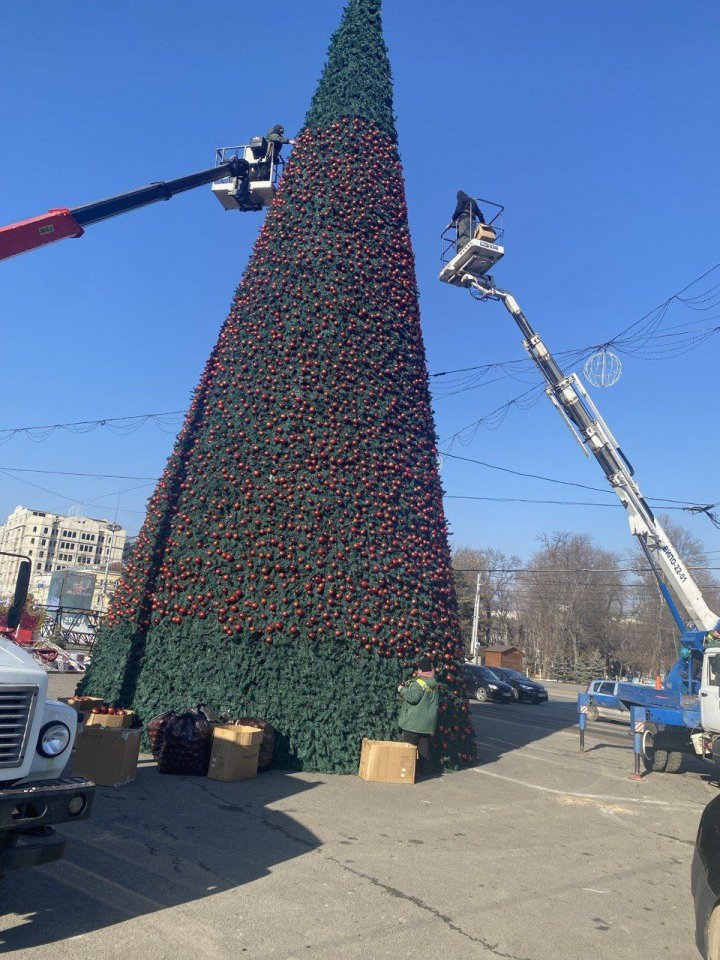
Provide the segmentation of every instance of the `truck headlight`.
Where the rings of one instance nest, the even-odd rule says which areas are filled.
[[[70,731],[67,725],[61,722],[50,722],[42,727],[38,739],[37,750],[43,757],[53,758],[58,756],[69,746],[71,739]]]

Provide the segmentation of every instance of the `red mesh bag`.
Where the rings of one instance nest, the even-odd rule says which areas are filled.
[[[157,763],[159,773],[203,776],[207,775],[210,759],[214,725],[218,721],[215,713],[202,705],[179,712],[169,711],[150,720],[147,726],[148,735],[152,754]]]

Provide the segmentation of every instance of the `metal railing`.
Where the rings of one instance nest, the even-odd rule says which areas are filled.
[[[450,222],[444,229],[441,235],[441,263],[446,264],[454,258],[464,244],[458,245],[459,239],[467,242],[474,237],[475,231],[481,222],[473,214],[472,201],[477,205],[485,218],[486,226],[491,227],[495,234],[495,243],[499,244],[504,235],[503,217],[504,211],[504,206],[484,198],[474,197],[468,202],[466,215],[464,211],[456,220]],[[460,224],[464,221],[470,226],[461,233]],[[488,220],[488,214],[495,210],[493,217]]]
[[[285,161],[281,155],[271,162],[269,172],[270,176],[266,178],[256,176],[257,168],[268,162],[269,143],[267,151],[264,156],[255,158],[251,163],[250,178],[251,182],[258,179],[270,179],[274,187],[277,188]],[[215,167],[223,164],[234,158],[245,159],[245,152],[251,145],[244,145],[232,146],[217,148],[215,152]],[[214,182],[219,183],[228,183],[232,182],[232,177],[225,177]]]

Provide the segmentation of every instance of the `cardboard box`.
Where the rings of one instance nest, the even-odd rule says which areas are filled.
[[[360,778],[367,781],[390,783],[414,783],[417,752],[415,745],[402,742],[395,742],[377,741],[364,738],[362,742],[362,747],[359,770]]]
[[[214,729],[212,749],[208,773],[210,779],[228,782],[256,778],[260,748],[263,738],[263,731],[254,727],[226,724],[217,724]]]
[[[135,726],[135,719],[136,715],[134,711],[129,711],[124,715],[100,714],[89,713],[85,715],[85,726],[100,726],[112,728],[129,728]]]
[[[59,701],[73,707],[76,711],[88,714],[94,707],[104,705],[105,701],[101,698],[91,697],[86,698],[83,702],[78,702],[76,698],[68,697],[63,698],[59,698]],[[70,702],[71,700],[75,700],[75,702]]]
[[[97,784],[103,786],[120,786],[135,780],[140,747],[141,729],[112,728],[94,725],[85,728],[76,740],[76,747],[73,765],[73,774],[90,778]]]
[[[497,238],[494,228],[484,224],[480,224],[477,228],[474,235],[474,239],[484,240],[491,243],[495,243]]]

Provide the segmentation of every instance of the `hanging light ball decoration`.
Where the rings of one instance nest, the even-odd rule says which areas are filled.
[[[620,379],[622,372],[622,362],[616,354],[606,347],[602,347],[590,356],[586,361],[583,367],[583,372],[586,379],[592,386],[606,388],[614,386]]]

